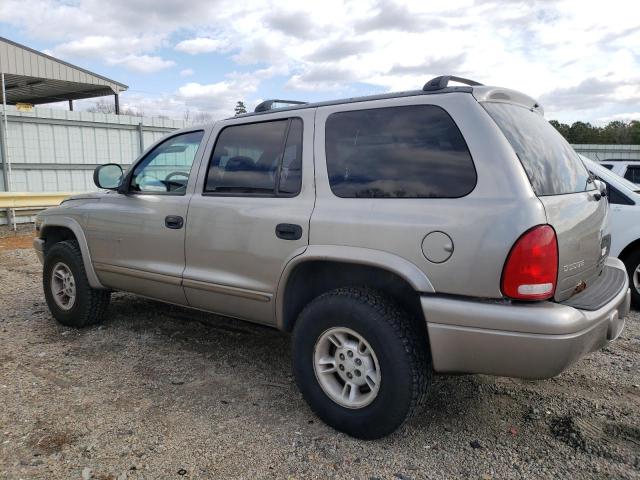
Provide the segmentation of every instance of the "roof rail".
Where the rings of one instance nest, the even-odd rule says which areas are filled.
[[[471,86],[484,86],[481,83],[468,79],[460,77],[448,75],[436,77],[428,81],[423,87],[423,91],[432,91],[439,90],[443,89],[447,87],[450,81],[454,81],[465,84]]]
[[[254,112],[263,112],[268,111],[274,109],[273,104],[277,103],[289,105],[300,105],[307,104],[308,102],[289,100],[273,99],[269,99],[271,100],[266,100],[262,102],[255,107]]]

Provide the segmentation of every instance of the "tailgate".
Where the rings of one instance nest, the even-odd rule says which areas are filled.
[[[494,103],[488,102],[483,105],[505,136],[513,148],[528,177],[534,192],[544,206],[548,223],[556,231],[558,246],[558,276],[554,299],[562,301],[589,288],[600,275],[607,254],[609,237],[603,238],[603,232],[607,218],[608,201],[600,196],[586,168],[576,153],[561,135],[544,118],[538,110],[504,102]]]
[[[604,198],[596,200],[597,195],[592,191],[571,194],[539,197],[545,208],[548,224],[555,228],[558,244],[558,276],[557,285],[554,297],[556,301],[563,301],[575,294],[587,289],[596,281],[602,272],[604,262],[608,254],[607,241],[603,234],[608,208],[607,202]]]

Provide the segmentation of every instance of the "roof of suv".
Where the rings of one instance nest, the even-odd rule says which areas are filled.
[[[543,113],[542,108],[536,100],[520,92],[504,88],[484,86],[484,85],[469,79],[447,75],[433,78],[425,84],[422,90],[413,90],[341,99],[311,103],[283,100],[267,100],[258,105],[254,111],[228,118],[239,118],[255,116],[276,112],[289,111],[336,105],[423,95],[443,94],[459,92],[473,94],[478,101],[501,101],[521,104],[529,108],[533,108]],[[455,81],[469,86],[448,86],[449,81]],[[277,103],[282,103],[290,105],[285,107],[272,107]]]

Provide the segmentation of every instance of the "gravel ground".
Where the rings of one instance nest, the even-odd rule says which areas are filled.
[[[101,479],[148,478],[342,478],[417,479],[432,478],[640,478],[640,313],[632,311],[622,337],[604,350],[590,355],[559,377],[545,381],[528,381],[480,376],[436,377],[424,412],[392,436],[379,441],[361,442],[329,429],[312,414],[296,389],[290,371],[289,337],[271,329],[165,305],[124,294],[114,294],[105,325],[78,331],[57,325],[48,312],[41,290],[40,266],[32,250],[0,250],[0,478],[92,478]]]

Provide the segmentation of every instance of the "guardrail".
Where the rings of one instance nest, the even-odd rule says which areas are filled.
[[[59,205],[62,201],[75,193],[71,192],[52,192],[46,193],[42,192],[38,193],[28,192],[0,192],[0,209],[6,209],[7,213],[7,224],[12,223],[14,231],[17,227],[15,209],[22,209],[45,208]]]
[[[60,205],[59,204],[66,198],[76,193],[71,192],[38,193],[24,192],[0,192],[0,208],[10,208],[8,209],[19,208],[47,207]]]

